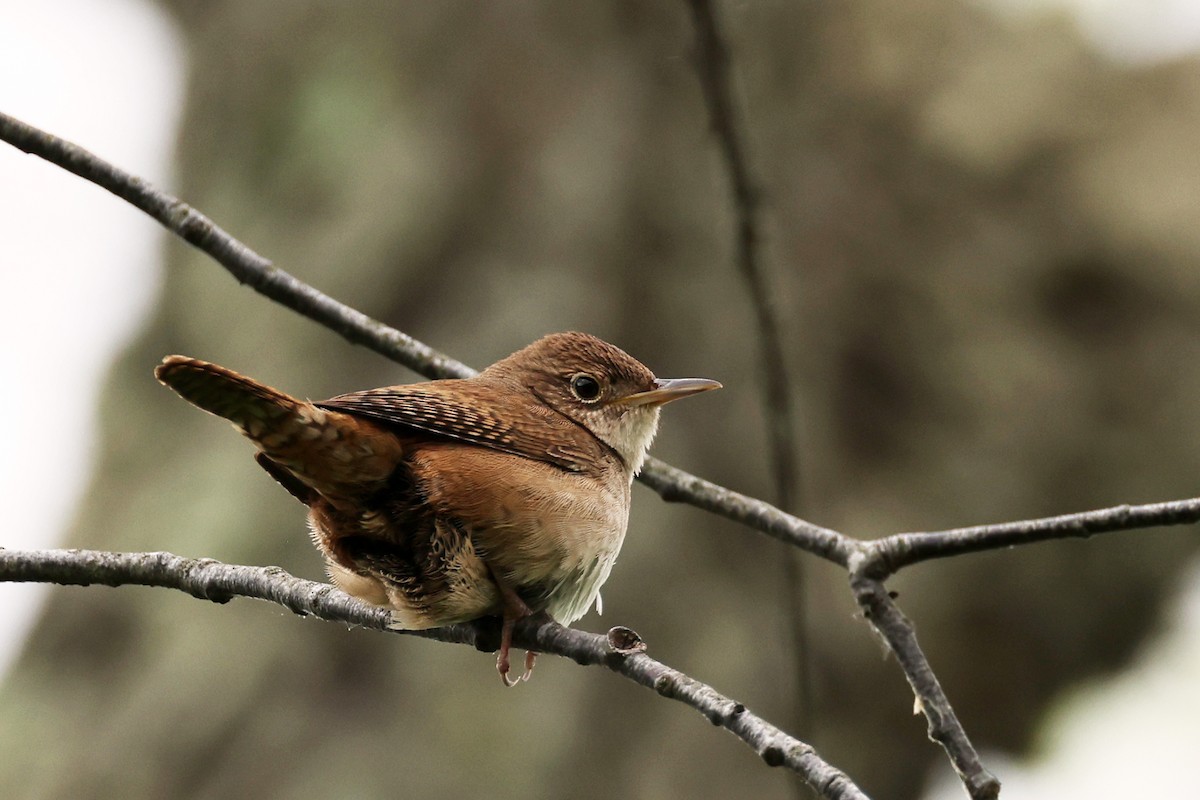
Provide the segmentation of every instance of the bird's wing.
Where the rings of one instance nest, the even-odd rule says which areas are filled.
[[[416,430],[548,463],[570,472],[585,473],[594,471],[605,447],[581,426],[541,404],[506,395],[472,381],[447,380],[421,384],[381,388],[343,395],[316,403],[318,407],[352,414],[391,426]]]

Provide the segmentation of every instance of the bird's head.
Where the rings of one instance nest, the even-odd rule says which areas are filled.
[[[575,332],[548,335],[489,367],[483,374],[531,392],[546,406],[583,427],[618,454],[633,475],[640,470],[657,429],[661,406],[673,400],[721,387],[721,383],[703,378],[658,379],[645,365],[615,346],[588,334]]]

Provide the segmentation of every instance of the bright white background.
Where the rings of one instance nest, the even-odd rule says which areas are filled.
[[[100,383],[115,353],[135,332],[158,292],[163,237],[156,222],[99,188],[0,142],[0,418],[7,422],[0,458],[0,495],[7,510],[0,546],[23,548],[52,546],[62,537],[87,479],[94,442],[94,415]],[[169,159],[184,78],[182,43],[160,10],[141,0],[0,0],[0,111],[74,141],[126,169],[160,184],[169,183]],[[12,658],[46,587],[0,583],[0,675]]]
[[[0,143],[0,418],[9,422],[0,452],[0,495],[7,515],[0,546],[23,548],[54,546],[69,524],[91,464],[95,407],[100,383],[112,359],[140,324],[158,292],[162,233],[150,219],[92,185]],[[184,79],[183,45],[158,7],[140,0],[0,0],[0,110],[77,142],[126,169],[169,188],[169,160]],[[1043,756],[1034,764],[989,763],[1005,782],[1006,798],[1184,797],[1194,786],[1188,771],[1200,747],[1200,568],[1194,572],[1165,633],[1150,645],[1128,675],[1082,690],[1064,701],[1042,730]],[[1096,46],[1124,62],[1143,64],[1200,50],[1200,0],[978,0],[1009,14],[1073,13]],[[10,663],[44,593],[44,587],[0,584],[0,677]],[[960,798],[963,789],[938,779],[930,797]],[[1136,768],[1144,755],[1159,768],[1148,776]]]

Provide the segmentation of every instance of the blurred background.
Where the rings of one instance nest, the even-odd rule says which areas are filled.
[[[754,167],[765,189],[766,263],[784,315],[800,423],[806,519],[864,537],[1195,496],[1200,472],[1200,155],[1200,11],[1188,0],[861,1],[721,4]],[[732,209],[692,63],[692,22],[683,2],[588,4],[49,0],[0,3],[0,109],[66,137],[172,190],[297,277],[479,368],[551,330],[584,329],[616,342],[662,374],[718,377],[726,390],[668,410],[656,455],[751,495],[770,496],[751,310],[732,264]],[[692,712],[607,673],[546,658],[532,684],[503,692],[488,656],[465,648],[347,629],[243,599],[218,607],[167,590],[0,586],[0,797],[795,797],[795,781]],[[0,544],[168,551],[323,576],[298,504],[254,465],[247,443],[156,384],[150,370],[173,351],[216,361],[300,395],[316,398],[418,377],[260,298],[121,201],[55,168],[0,144],[0,412],[14,424],[0,453],[0,491],[10,514]],[[1193,527],[1118,534],[923,564],[891,582],[967,730],[1012,797],[1180,796],[1200,736],[1200,573]],[[625,550],[605,590],[605,616],[578,623],[591,631],[626,623],[649,641],[651,653],[791,728],[793,654],[782,545],[638,487]],[[860,619],[840,571],[808,558],[815,746],[875,798],[962,797],[941,750],[928,742],[900,671]]]

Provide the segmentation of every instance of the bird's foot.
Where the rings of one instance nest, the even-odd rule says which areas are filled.
[[[527,680],[531,669],[529,654],[526,655],[526,671],[520,678],[509,680],[510,667],[509,652],[511,648],[513,630],[517,621],[532,614],[531,610],[515,592],[501,584],[501,592],[503,600],[503,619],[501,631],[501,642],[497,660],[497,670],[506,687],[514,686],[523,680]]]
[[[516,620],[505,620],[502,630],[502,637],[500,649],[497,658],[497,670],[505,686],[510,688],[521,682],[530,680],[535,666],[538,653],[534,651],[525,651],[524,670],[521,676],[515,679],[509,678],[511,668],[509,655],[511,648],[512,629],[515,625]]]
[[[502,614],[501,639],[497,662],[497,670],[506,687],[511,687],[521,682],[530,680],[535,666],[538,652],[526,650],[523,672],[519,678],[510,679],[510,653],[514,628],[518,621],[527,617],[535,617],[540,621],[551,621],[550,616],[544,611],[534,613],[517,593],[498,581],[501,592],[502,602]]]

